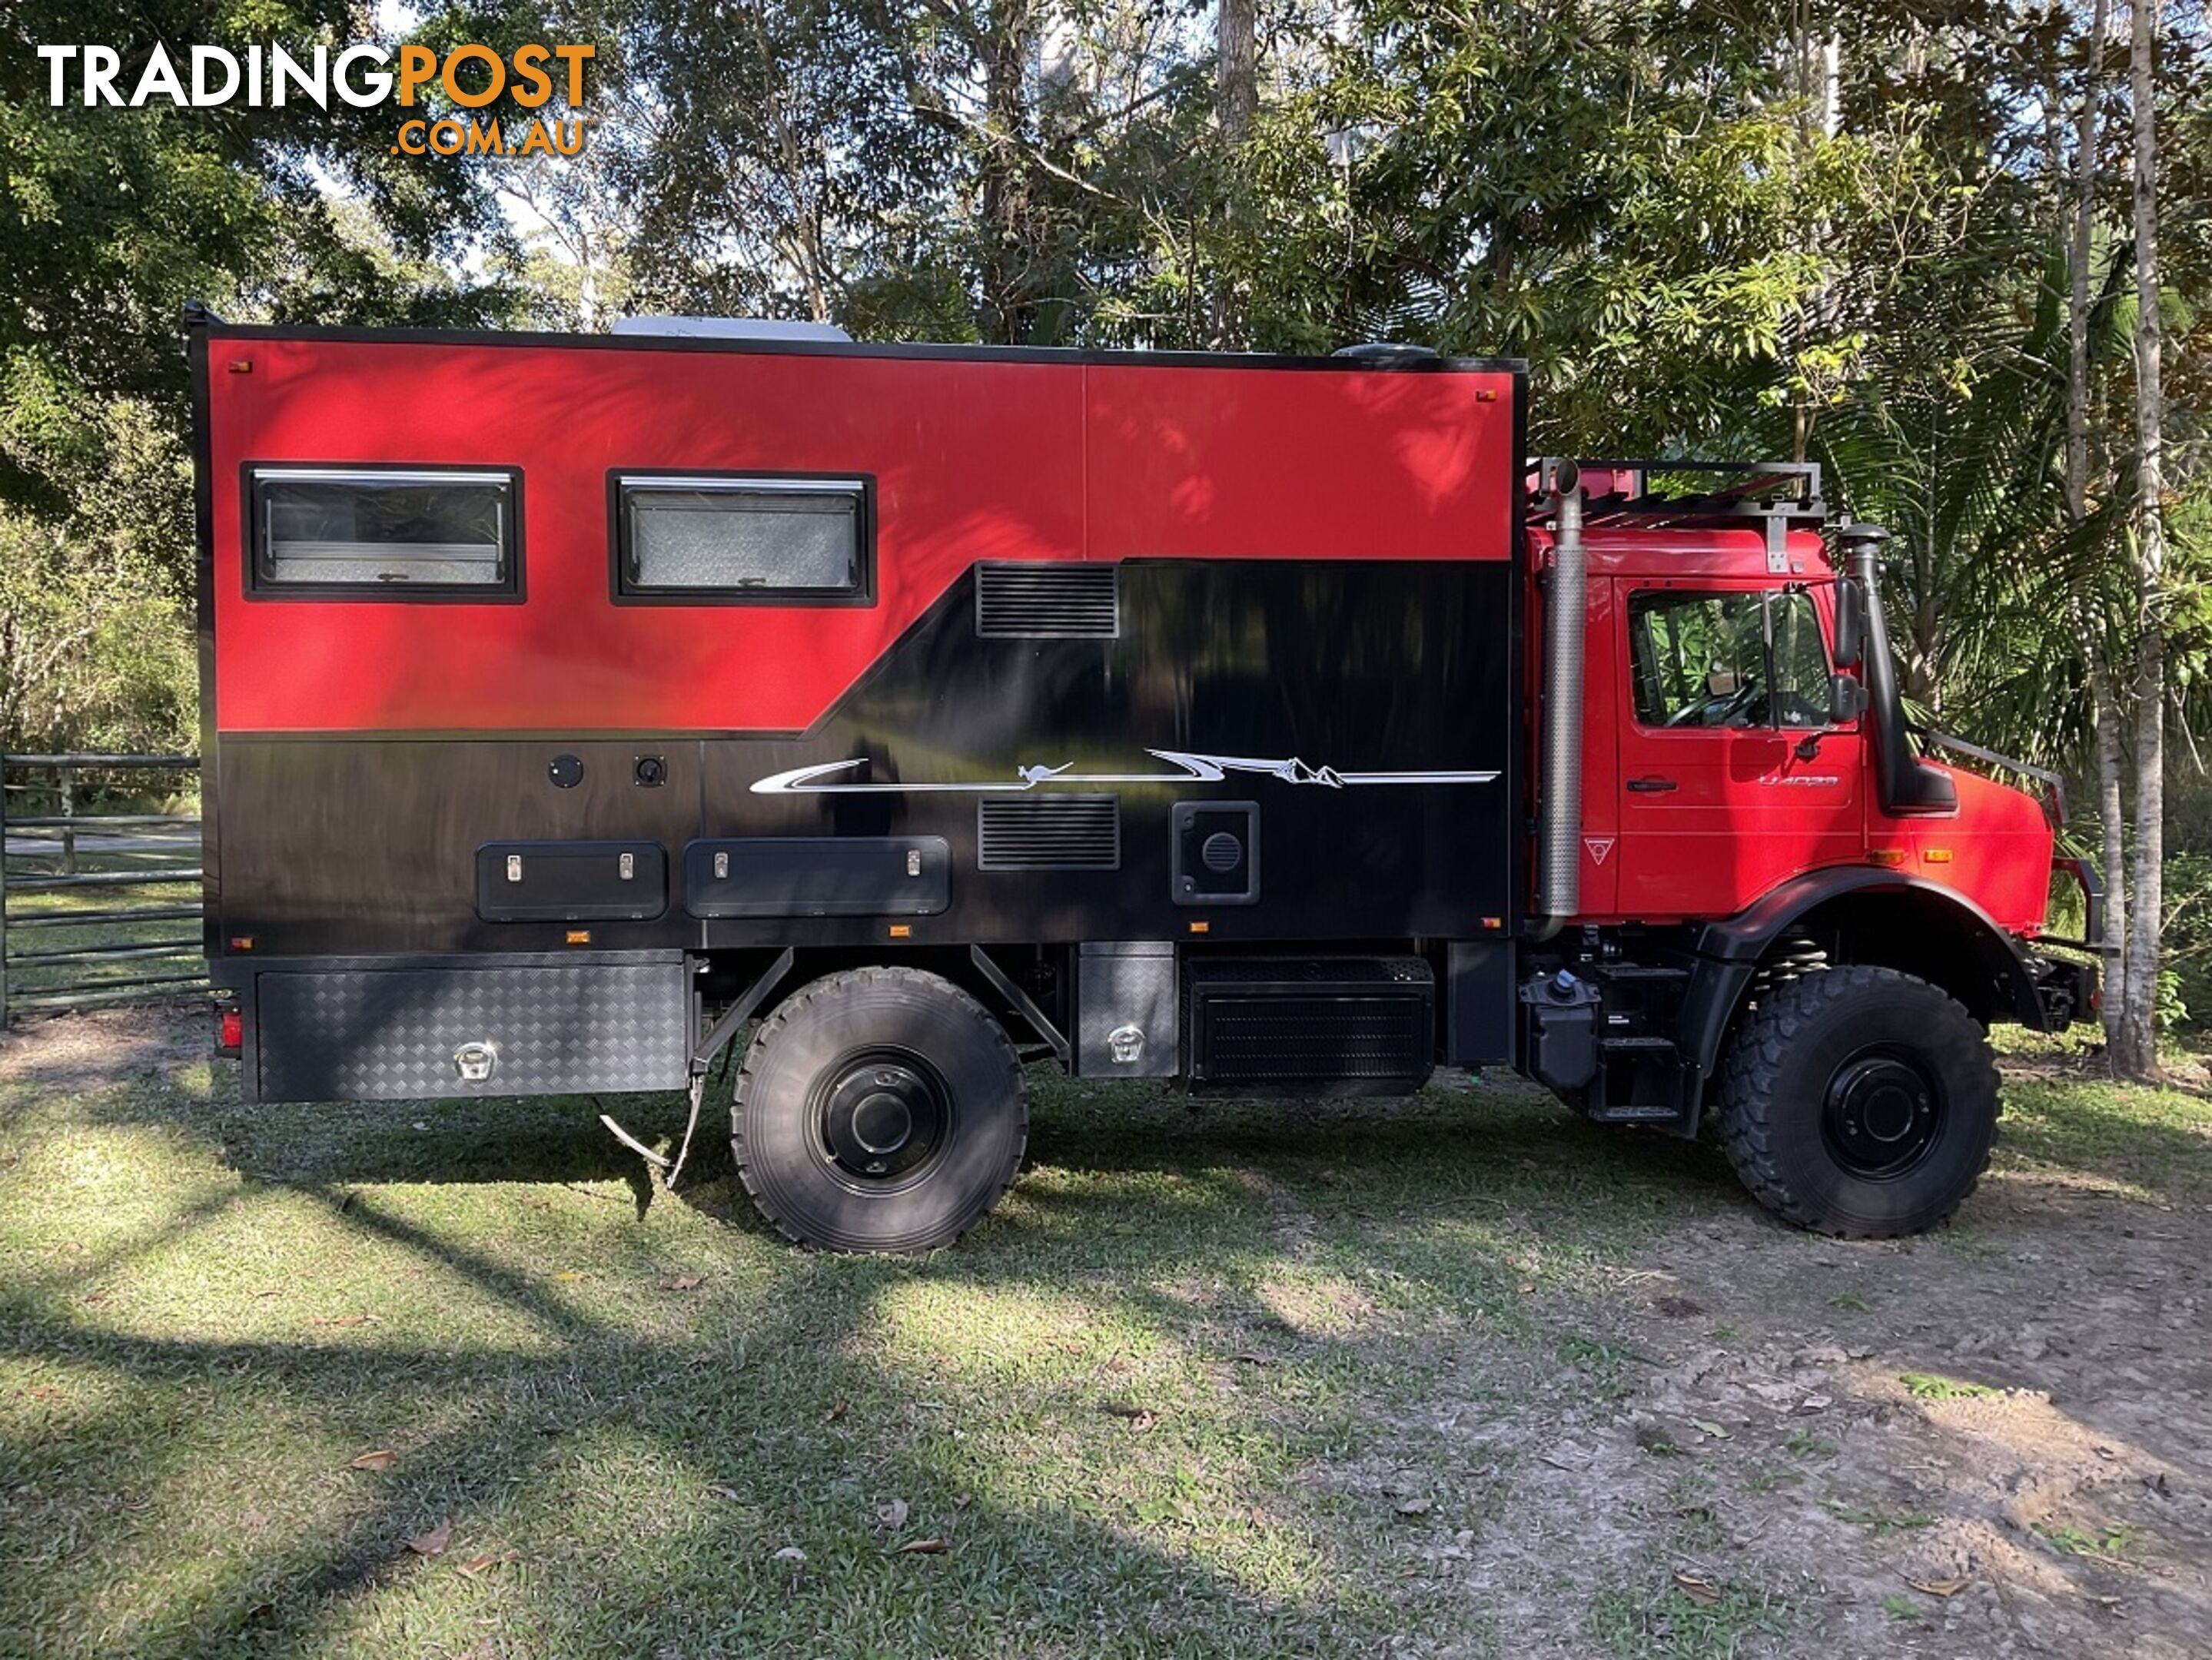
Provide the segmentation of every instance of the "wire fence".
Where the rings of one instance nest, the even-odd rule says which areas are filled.
[[[191,755],[0,754],[0,1026],[16,1012],[185,1000],[207,989],[201,933],[200,818],[197,807],[198,758]]]

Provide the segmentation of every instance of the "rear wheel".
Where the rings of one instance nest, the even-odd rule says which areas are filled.
[[[1777,989],[1741,1025],[1721,1077],[1719,1127],[1730,1160],[1753,1195],[1782,1217],[1808,1229],[1848,1237],[1884,1237],[1921,1231],[1948,1218],[1972,1190],[1987,1164],[1999,1108],[1997,1076],[1984,1033],[1958,1002],[1925,982],[1887,968],[1848,967],[1807,975]]]
[[[999,1024],[969,994],[938,976],[905,968],[866,968],[824,976],[787,999],[757,1030],[740,1071],[732,1114],[733,1147],[739,1176],[763,1215],[794,1242],[844,1251],[910,1252],[951,1244],[993,1208],[1018,1171],[1027,1137],[1026,1094],[1016,1055]]]

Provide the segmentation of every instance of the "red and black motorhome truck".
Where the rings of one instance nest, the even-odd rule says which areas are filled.
[[[195,307],[187,330],[197,396],[207,952],[248,1101],[691,1091],[750,1022],[732,1109],[737,1166],[764,1213],[794,1240],[856,1250],[940,1246],[985,1216],[1017,1173],[1027,1134],[1023,1061],[1233,1092],[1411,1091],[1438,1065],[1516,1067],[1591,1117],[1696,1134],[1710,1118],[1753,1194],[1795,1223],[1853,1236],[1924,1229],[1953,1212],[1984,1169],[1999,1105],[1986,1024],[2059,1028],[2095,1000],[2093,971],[2039,951],[2053,867],[2052,818],[2034,797],[1920,753],[1900,708],[1874,580],[1879,531],[1824,524],[1815,467],[1712,470],[1530,460],[1522,367],[1372,347],[1322,359],[882,345],[675,321],[603,337],[234,327]]]

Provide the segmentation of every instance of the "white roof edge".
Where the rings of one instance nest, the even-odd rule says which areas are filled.
[[[612,334],[849,343],[852,337],[846,331],[833,325],[809,321],[758,318],[730,318],[646,314],[620,319],[612,325]]]

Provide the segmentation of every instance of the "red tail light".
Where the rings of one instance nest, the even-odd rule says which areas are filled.
[[[238,1009],[225,1009],[220,1012],[217,1046],[219,1052],[228,1055],[238,1054],[242,1047],[242,1014]]]

